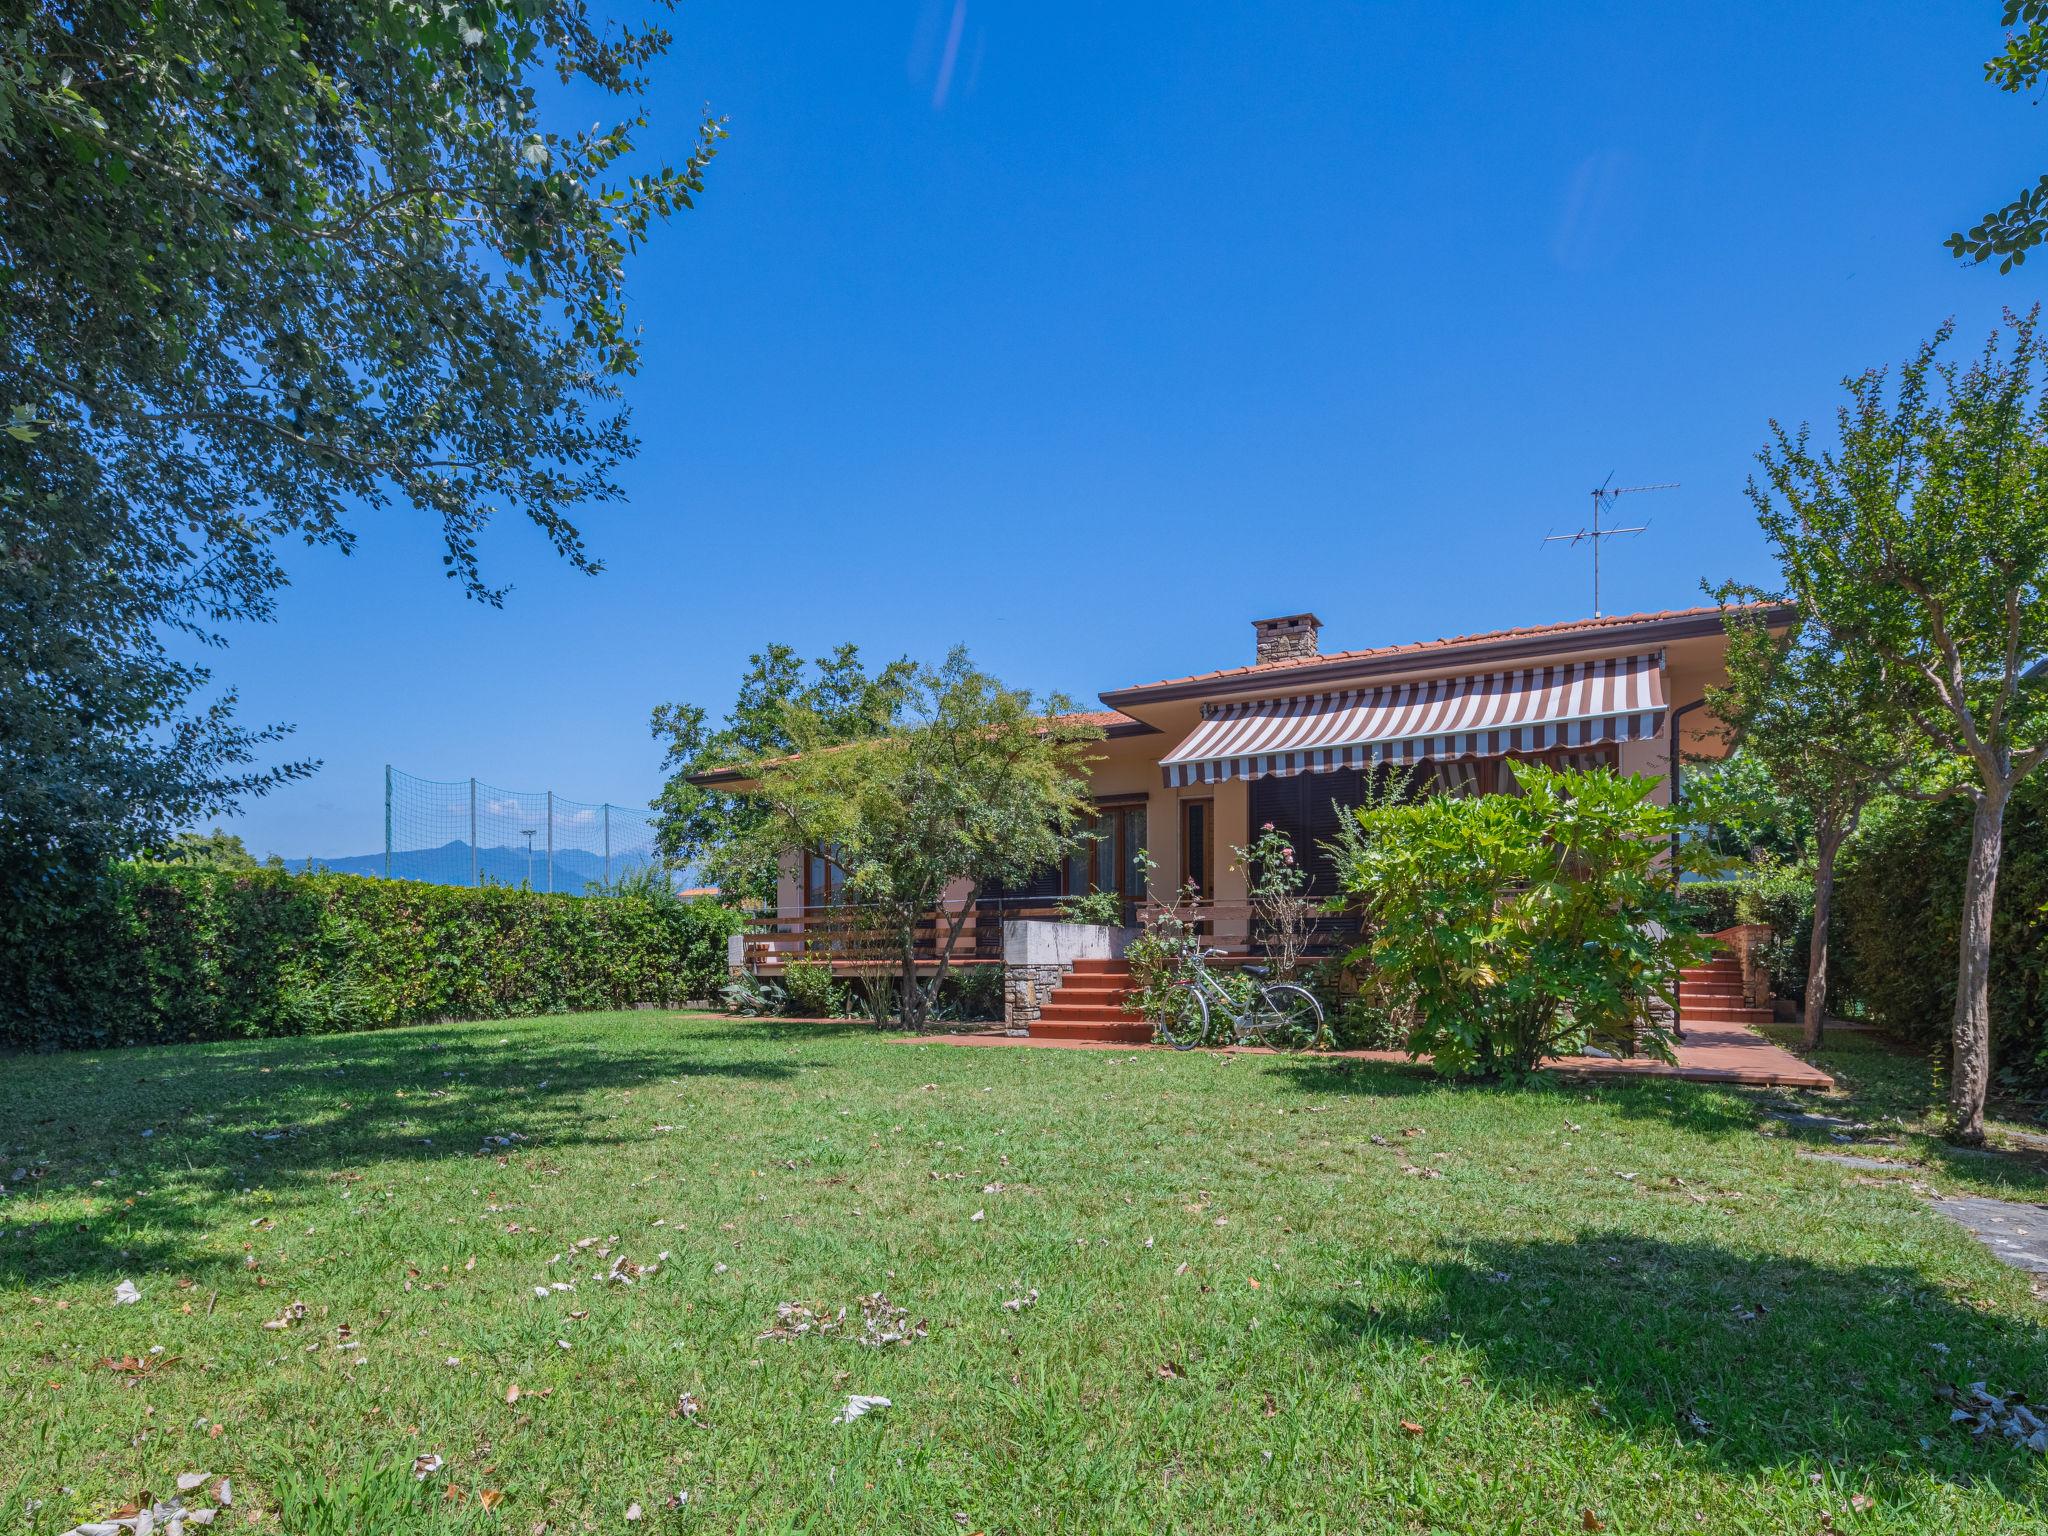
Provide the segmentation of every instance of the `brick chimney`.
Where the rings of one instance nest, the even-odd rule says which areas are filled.
[[[1321,622],[1312,612],[1255,620],[1256,662],[1260,664],[1313,657],[1318,654],[1318,638]]]

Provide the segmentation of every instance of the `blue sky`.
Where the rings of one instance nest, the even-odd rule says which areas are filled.
[[[1253,617],[1313,608],[1333,649],[1583,616],[1590,608],[1585,557],[1538,541],[1583,522],[1590,485],[1677,480],[1683,488],[1636,502],[1652,531],[1608,545],[1608,611],[1691,605],[1703,579],[1768,574],[1743,485],[1769,418],[1829,417],[1843,373],[1896,359],[1949,315],[1972,340],[2041,291],[2037,270],[2005,278],[1955,264],[1938,242],[2048,169],[2041,118],[1980,80],[1999,38],[1994,2],[1839,6],[1583,4],[1074,4],[941,0],[781,6],[688,0],[651,100],[651,151],[680,159],[704,102],[732,120],[698,209],[672,222],[628,272],[647,365],[628,388],[644,450],[623,474],[630,504],[588,511],[582,526],[610,569],[590,579],[554,562],[533,530],[503,523],[486,543],[489,574],[515,587],[502,611],[465,602],[440,575],[435,528],[416,513],[363,518],[354,555],[301,554],[279,623],[242,631],[217,666],[253,721],[289,719],[323,771],[232,821],[259,853],[342,855],[382,847],[381,766],[631,804],[659,785],[649,707],[679,697],[724,710],[748,653],[771,641],[936,658],[957,641],[1006,681],[1074,694],[1249,660]]]

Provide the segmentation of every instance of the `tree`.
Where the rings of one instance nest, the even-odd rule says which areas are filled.
[[[1817,626],[1802,625],[1780,640],[1753,602],[1728,608],[1730,598],[1757,599],[1761,594],[1731,585],[1720,592],[1729,642],[1726,653],[1729,685],[1706,690],[1707,706],[1722,723],[1726,741],[1764,771],[1779,796],[1799,806],[1811,821],[1814,888],[1804,1007],[1804,1044],[1811,1050],[1823,1043],[1833,882],[1837,858],[1871,800],[1898,777],[1910,753],[1880,696],[1866,657],[1846,653]]]
[[[853,930],[886,934],[898,960],[900,1021],[916,1029],[928,1020],[977,892],[992,886],[1012,884],[1057,864],[1085,841],[1089,748],[1102,731],[1067,717],[1068,704],[1056,696],[1040,702],[976,669],[960,649],[937,668],[917,668],[909,678],[901,717],[885,734],[841,742],[807,710],[788,714],[797,754],[762,764],[749,792],[769,814],[748,835],[762,851],[827,848],[846,874],[846,900],[862,909]],[[917,973],[920,929],[933,925],[936,965],[921,983]]]
[[[206,833],[182,831],[161,851],[161,862],[191,865],[231,871],[256,869],[262,867],[257,859],[251,854],[240,836],[216,827]]]
[[[1944,243],[1954,256],[1974,264],[1997,259],[2002,274],[2025,261],[2027,252],[2048,239],[2048,174],[2033,187],[2022,192],[2012,202],[1987,214],[1967,232],[1952,233]],[[2006,47],[1984,64],[1985,79],[2009,94],[2034,92],[2048,72],[2048,0],[2004,0],[2002,24],[2007,30]]]
[[[2007,317],[2006,341],[1995,333],[1967,368],[1937,357],[1953,330],[1945,325],[1900,371],[1894,388],[1882,369],[1846,380],[1835,446],[1816,449],[1805,426],[1793,434],[1772,422],[1772,440],[1759,455],[1767,484],[1750,483],[1750,494],[1780,567],[1784,589],[1825,646],[1868,667],[1875,698],[1905,721],[1934,759],[1926,793],[1967,796],[1974,808],[1952,1029],[1951,1136],[1980,1144],[1990,1068],[1989,962],[2005,809],[2015,784],[2048,757],[2048,691],[2030,674],[2048,649],[2048,608],[2040,600],[2048,564],[2048,396],[2037,376],[2047,358],[2031,315]]]
[[[1443,1071],[1518,1075],[1533,1071],[1548,1057],[1574,1053],[1597,1037],[1628,1036],[1669,1059],[1668,1033],[1656,1022],[1656,1003],[1675,1008],[1676,974],[1708,949],[1684,922],[1668,859],[1681,814],[1649,800],[1656,780],[1606,771],[1561,771],[1519,761],[1511,767],[1523,793],[1468,797],[1434,794],[1408,805],[1388,804],[1351,813],[1358,832],[1329,844],[1342,888],[1366,914],[1367,943],[1351,958],[1370,966],[1403,1012],[1412,1003],[1416,1023],[1408,1043],[1412,1054],[1428,1052]]]
[[[582,0],[472,0],[447,6],[286,0],[138,5],[125,0],[36,0],[10,9],[0,60],[0,532],[7,668],[0,672],[0,805],[18,889],[86,869],[309,768],[250,769],[275,732],[236,728],[231,695],[195,704],[208,673],[166,652],[167,633],[216,643],[227,623],[271,616],[287,541],[348,549],[347,513],[411,505],[438,519],[448,574],[485,602],[503,597],[483,578],[477,540],[495,511],[525,517],[579,570],[597,569],[570,517],[580,505],[618,496],[612,470],[635,450],[618,389],[638,358],[623,306],[624,260],[659,221],[690,202],[723,129],[708,117],[682,166],[626,172],[642,121],[556,133],[543,121],[534,86],[545,75],[597,95],[637,96],[668,33],[605,27]]]
[[[681,863],[715,869],[723,894],[733,899],[773,900],[776,878],[776,851],[756,836],[771,814],[761,800],[733,785],[692,783],[698,775],[760,763],[798,750],[800,732],[820,745],[834,745],[880,735],[897,721],[916,670],[906,657],[868,673],[856,645],[848,642],[811,664],[811,675],[792,647],[777,643],[751,656],[734,704],[720,727],[712,728],[703,707],[688,703],[661,704],[652,711],[651,733],[666,742],[663,768],[671,774],[655,802],[658,838],[664,855]]]

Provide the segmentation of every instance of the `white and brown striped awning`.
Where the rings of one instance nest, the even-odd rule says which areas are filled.
[[[1487,757],[1653,737],[1662,731],[1665,707],[1662,652],[1481,674],[1436,678],[1355,690],[1205,706],[1201,723],[1161,762],[1167,786],[1359,768],[1372,763]]]

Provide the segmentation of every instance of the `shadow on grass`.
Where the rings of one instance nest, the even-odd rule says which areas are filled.
[[[1647,1441],[1682,1443],[1727,1468],[1756,1471],[1806,1468],[1824,1462],[1879,1482],[1913,1473],[2032,1497],[2040,1492],[2039,1457],[1954,1430],[1936,1387],[1985,1380],[1995,1392],[2035,1387],[2048,1376],[2048,1355],[2038,1331],[1956,1303],[1913,1268],[1865,1264],[1833,1265],[1769,1254],[1742,1254],[1706,1244],[1664,1242],[1617,1231],[1583,1231],[1572,1239],[1474,1242],[1468,1261],[1382,1268],[1378,1299],[1342,1298],[1326,1307],[1330,1344],[1450,1345],[1479,1354],[1488,1384]]]
[[[0,1106],[0,1178],[10,1193],[0,1212],[0,1283],[115,1277],[158,1266],[196,1275],[228,1258],[194,1240],[218,1219],[218,1201],[246,1188],[303,1185],[389,1165],[545,1159],[570,1147],[616,1145],[652,1133],[653,1122],[687,1118],[689,1103],[651,1102],[643,1124],[620,1128],[617,1105],[594,1106],[602,1095],[700,1079],[768,1083],[792,1078],[797,1064],[717,1050],[721,1038],[758,1046],[781,1037],[772,1032],[666,1034],[659,1027],[614,1034],[602,1027],[569,1025],[550,1035],[523,1023],[503,1040],[488,1034],[493,1025],[410,1028],[361,1034],[38,1057],[32,1071],[16,1073]],[[28,1221],[24,1205],[49,1199],[90,1201],[86,1219]]]
[[[1443,1075],[1426,1063],[1389,1063],[1303,1055],[1272,1059],[1271,1074],[1284,1085],[1311,1094],[1401,1097],[1433,1090],[1450,1090],[1469,1097],[1512,1099],[1549,1098],[1579,1102],[1591,1097],[1625,1117],[1653,1119],[1695,1134],[1715,1137],[1752,1133],[1758,1124],[1755,1112],[1743,1097],[1706,1085],[1673,1078],[1619,1079],[1574,1078],[1546,1072],[1518,1082]]]

